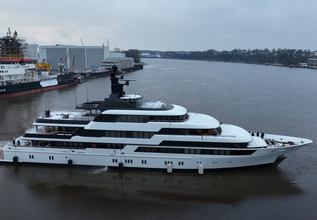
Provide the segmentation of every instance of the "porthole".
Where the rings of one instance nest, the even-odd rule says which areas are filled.
[[[178,164],[179,166],[183,166],[184,164],[184,162],[183,161],[179,161]]]

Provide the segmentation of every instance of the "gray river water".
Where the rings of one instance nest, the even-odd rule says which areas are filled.
[[[166,102],[185,106],[189,111],[209,114],[221,121],[237,125],[249,130],[303,137],[313,139],[314,144],[294,153],[277,167],[263,167],[212,171],[200,176],[195,173],[175,173],[171,175],[160,172],[126,170],[122,171],[91,168],[74,168],[30,165],[17,167],[0,164],[0,219],[149,219],[317,219],[317,152],[316,148],[317,138],[317,70],[295,69],[257,65],[213,62],[148,59],[144,70],[128,74],[125,78],[138,80],[128,88],[126,92],[141,93],[148,100],[161,100]],[[44,110],[72,110],[77,103],[88,100],[101,100],[110,93],[110,78],[101,78],[92,80],[75,88],[65,89],[0,101],[0,141],[22,134]]]

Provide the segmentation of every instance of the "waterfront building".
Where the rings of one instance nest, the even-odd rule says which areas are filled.
[[[307,64],[308,62],[308,66],[317,66],[317,58],[309,58]]]
[[[123,63],[130,62],[128,58],[126,58],[124,53],[117,51],[110,51],[109,46],[86,46],[66,45],[62,45],[58,44],[56,45],[45,45],[39,46],[39,60],[41,63],[44,59],[47,63],[51,64],[53,69],[58,69],[59,64],[63,63],[66,69],[84,70],[85,69],[95,69],[100,66],[101,62],[105,60],[109,60],[114,63],[113,59],[117,61],[119,58]]]
[[[64,63],[66,68],[69,69],[73,68],[79,70],[85,69],[85,63],[88,69],[93,68],[99,66],[101,61],[106,57],[109,56],[109,46],[85,46],[65,45],[61,45],[57,44],[55,45],[47,45],[39,46],[39,61],[45,60],[47,63],[51,64],[53,69],[57,69],[60,63]],[[86,54],[86,60],[85,62],[85,52]]]

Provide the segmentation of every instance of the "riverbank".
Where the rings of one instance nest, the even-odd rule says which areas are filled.
[[[260,63],[235,61],[216,60],[204,59],[192,59],[176,58],[158,57],[150,57],[145,59],[165,59],[172,60],[197,61],[217,62],[231,63],[250,64],[260,65],[271,66],[282,67],[293,68],[310,69],[316,69],[317,71],[317,66],[313,66],[297,65],[287,65],[279,63]]]
[[[165,58],[172,59],[195,60],[213,61],[224,62],[242,63],[281,66],[293,68],[304,68],[317,69],[317,51],[306,50],[300,49],[246,49],[220,50],[209,49],[202,51],[158,51],[144,50],[140,51],[144,58]]]

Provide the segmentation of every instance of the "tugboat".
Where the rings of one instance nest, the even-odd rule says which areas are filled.
[[[81,111],[54,111],[46,110],[44,115],[40,117],[33,123],[33,127],[26,131],[24,135],[13,140],[0,150],[0,161],[14,163],[34,163],[99,166],[114,168],[140,168],[163,169],[170,173],[174,170],[196,170],[199,174],[203,174],[205,170],[253,166],[279,163],[291,153],[313,142],[309,139],[278,135],[249,132],[242,128],[234,125],[221,123],[210,115],[188,112],[186,108],[173,104],[166,104],[160,101],[142,102],[142,96],[137,94],[126,94],[123,86],[128,86],[131,80],[125,80],[121,77],[116,76],[117,70],[115,66],[111,75],[111,92],[110,97],[100,101],[87,102],[78,107]]]
[[[12,34],[9,27],[6,37],[0,38],[0,98],[5,98],[19,96],[34,93],[42,92],[50,90],[57,89],[70,86],[75,85],[77,81],[73,73],[72,75],[66,74],[60,74],[55,76],[39,76],[36,68],[37,60],[30,59],[24,57],[23,51],[23,47],[26,45],[24,41],[18,37],[17,30]],[[57,81],[53,83],[47,83],[49,79]]]

